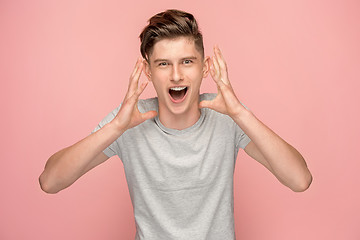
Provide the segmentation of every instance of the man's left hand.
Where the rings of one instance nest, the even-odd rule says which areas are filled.
[[[199,107],[202,108],[209,108],[218,112],[228,115],[232,118],[238,117],[239,114],[245,109],[237,98],[228,78],[228,72],[226,63],[218,46],[214,46],[214,55],[211,60],[210,73],[215,83],[217,84],[218,92],[217,96],[214,99],[209,101],[205,100],[200,102]]]

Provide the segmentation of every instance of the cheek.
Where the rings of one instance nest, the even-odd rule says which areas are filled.
[[[151,74],[153,81],[159,82],[163,82],[167,79],[168,75],[167,70],[166,72],[163,68],[162,70],[157,69],[152,71],[151,70]]]
[[[158,95],[162,93],[163,91],[164,86],[166,86],[166,84],[163,77],[162,79],[160,76],[156,75],[152,75],[152,79],[151,81],[155,90],[156,91]]]
[[[153,85],[155,90],[158,92],[159,92],[159,89],[161,85],[161,83],[160,83],[155,79],[153,79],[152,82]]]
[[[189,78],[190,80],[191,78],[193,83],[198,83],[196,84],[200,85],[203,77],[202,71],[199,71],[198,69],[195,71],[189,71],[187,75]]]

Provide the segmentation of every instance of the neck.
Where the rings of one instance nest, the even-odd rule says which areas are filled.
[[[193,125],[199,120],[201,113],[201,112],[197,105],[194,105],[194,107],[185,112],[181,114],[168,114],[166,110],[159,108],[159,119],[162,124],[163,125],[168,128],[180,130],[182,130],[192,126]]]

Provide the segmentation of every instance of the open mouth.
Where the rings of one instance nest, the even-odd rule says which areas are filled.
[[[187,91],[188,88],[186,87],[174,87],[169,89],[169,93],[171,97],[172,100],[177,103],[180,102],[185,98]]]

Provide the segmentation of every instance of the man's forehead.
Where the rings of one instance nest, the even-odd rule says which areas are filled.
[[[201,54],[199,52],[196,48],[195,43],[193,39],[188,37],[178,37],[180,38],[170,39],[163,39],[155,43],[153,50],[150,56],[150,61],[153,61],[157,59],[166,59],[179,58],[179,59],[183,58],[187,56],[193,56],[198,58]]]

